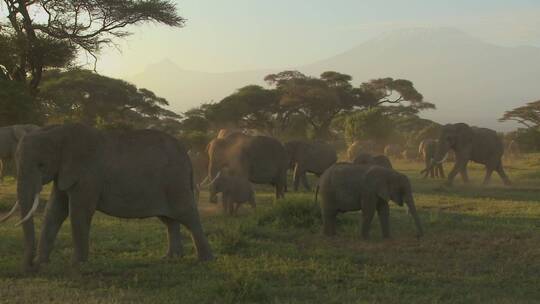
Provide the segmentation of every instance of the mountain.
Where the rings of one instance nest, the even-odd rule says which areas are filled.
[[[365,42],[350,50],[335,56],[297,69],[309,75],[318,75],[323,71],[333,70],[352,75],[355,83],[381,77],[405,78],[411,80],[427,100],[436,104],[437,110],[425,112],[422,116],[444,123],[453,122],[463,122],[503,130],[516,126],[512,124],[501,124],[497,120],[505,111],[528,102],[540,98],[540,48],[530,47],[503,47],[487,43],[454,29],[439,28],[437,29],[417,29],[394,31]],[[218,101],[238,88],[248,84],[263,84],[263,76],[276,71],[262,70],[220,73],[207,73],[182,70],[168,60],[148,67],[145,72],[130,79],[135,84],[151,89],[170,100],[174,110],[184,110],[210,100]]]

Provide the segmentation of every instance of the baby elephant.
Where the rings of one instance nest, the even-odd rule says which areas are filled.
[[[215,197],[218,193],[222,193],[222,200],[224,211],[232,215],[236,215],[241,204],[245,203],[249,203],[254,210],[256,208],[255,195],[252,185],[246,178],[229,174],[224,171],[218,173],[214,179],[210,184],[210,195]]]
[[[389,208],[388,201],[392,200],[400,206],[406,204],[415,222],[417,231],[417,237],[421,237],[424,233],[417,213],[409,179],[404,175],[394,170],[378,166],[369,166],[346,163],[338,163],[326,170],[320,179],[315,197],[316,201],[319,190],[322,201],[320,205],[323,219],[324,233],[329,236],[335,235],[336,214],[345,212],[362,210],[362,235],[363,239],[368,239],[371,222],[376,212],[379,218],[384,238],[390,238],[389,219]]]

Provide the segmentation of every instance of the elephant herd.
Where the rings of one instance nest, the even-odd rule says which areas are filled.
[[[247,203],[256,208],[255,195],[252,184],[269,184],[274,187],[276,199],[283,198],[287,189],[287,171],[293,169],[293,189],[297,191],[301,183],[305,189],[311,189],[305,173],[312,173],[320,177],[315,192],[315,201],[319,197],[325,235],[335,235],[337,213],[362,210],[362,236],[368,239],[371,222],[376,212],[380,221],[383,237],[390,237],[388,204],[390,200],[401,206],[406,205],[415,223],[418,237],[422,236],[423,231],[416,209],[411,184],[407,176],[393,169],[389,157],[366,152],[365,144],[355,143],[348,149],[349,163],[338,162],[336,150],[325,142],[300,140],[283,143],[272,137],[247,135],[240,132],[222,132],[208,144],[205,153],[189,153],[183,144],[170,135],[154,130],[99,130],[79,124],[66,124],[38,128],[31,127],[23,133],[21,126],[0,128],[0,143],[4,158],[14,157],[17,165],[17,201],[9,213],[0,222],[6,221],[19,208],[24,236],[23,268],[27,271],[36,271],[40,264],[48,262],[53,245],[63,222],[70,217],[74,248],[73,263],[76,265],[88,259],[90,225],[96,210],[119,218],[140,218],[157,217],[166,227],[168,238],[167,257],[183,256],[180,225],[190,231],[199,260],[211,260],[213,254],[203,230],[197,207],[199,187],[209,186],[210,202],[217,202],[217,194],[221,192],[224,209],[228,214],[235,214],[241,204]],[[466,166],[469,161],[486,165],[485,183],[489,182],[492,172],[496,171],[506,184],[510,184],[501,162],[503,146],[496,132],[486,129],[470,127],[465,124],[444,125],[438,140],[425,140],[419,149],[426,160],[425,176],[445,176],[441,165],[449,151],[454,151],[456,160],[448,178],[449,185],[458,173],[468,182]],[[33,220],[42,186],[53,182],[37,246]],[[400,152],[390,146],[386,152],[393,158]]]

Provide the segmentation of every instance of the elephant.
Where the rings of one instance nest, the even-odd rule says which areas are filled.
[[[361,210],[363,219],[361,232],[363,239],[368,239],[371,222],[376,211],[380,221],[383,238],[390,238],[389,219],[389,208],[388,201],[392,200],[400,206],[406,204],[416,226],[418,239],[423,235],[423,229],[416,208],[409,179],[404,175],[394,170],[378,166],[370,166],[345,163],[338,163],[326,170],[321,177],[315,196],[317,202],[317,192],[320,192],[321,200],[320,206],[322,215],[324,235],[333,236],[336,232],[336,216],[340,213]]]
[[[222,193],[222,200],[224,211],[230,215],[236,215],[241,204],[245,203],[249,203],[254,210],[256,207],[255,193],[251,184],[246,178],[232,175],[225,169],[218,173],[214,179],[209,183],[210,187],[210,195],[215,197],[218,193]]]
[[[337,154],[334,148],[329,144],[319,141],[315,141],[311,142],[303,140],[293,140],[285,143],[284,146],[289,158],[290,167],[294,168],[293,183],[294,191],[298,191],[300,181],[302,182],[305,189],[307,190],[311,190],[306,176],[306,172],[312,173],[319,177],[328,167],[337,162]]]
[[[214,138],[208,145],[206,150],[209,158],[208,174],[207,178],[211,180],[226,166],[232,175],[244,177],[254,184],[272,184],[275,188],[275,195],[276,199],[283,198],[287,182],[288,157],[284,146],[275,138],[264,136],[252,136],[239,133],[234,133],[222,138]],[[210,202],[216,202],[217,196],[210,196]]]
[[[442,163],[438,163],[431,167],[430,166],[435,156],[436,151],[437,147],[438,141],[433,139],[425,139],[420,143],[419,148],[419,154],[422,158],[425,163],[426,168],[430,167],[430,169],[425,173],[424,178],[430,177],[433,178],[445,178],[444,168]]]
[[[88,260],[90,223],[96,210],[112,216],[124,218],[140,218],[157,217],[166,225],[168,236],[168,250],[166,256],[171,258],[183,255],[180,224],[184,225],[191,233],[199,260],[211,260],[213,255],[202,226],[194,197],[193,172],[187,152],[183,145],[174,138],[162,132],[153,130],[99,130],[80,124],[66,124],[44,128],[24,136],[18,146],[16,157],[18,168],[17,201],[12,212],[20,205],[21,219],[18,224],[22,224],[25,245],[23,263],[23,269],[30,272],[38,270],[40,264],[47,263],[57,234],[62,224],[69,214],[74,245],[73,262],[74,267]],[[33,220],[42,186],[53,181],[50,199],[47,205],[35,261],[35,236]]]
[[[390,145],[386,145],[384,149],[384,155],[390,158],[400,158],[402,157],[401,153],[403,150],[403,149],[400,145],[396,144],[388,144]]]
[[[511,185],[511,181],[506,174],[503,167],[502,159],[504,148],[502,141],[495,131],[490,129],[484,128],[472,127],[464,123],[458,123],[444,125],[441,130],[434,159],[430,167],[443,162],[448,152],[454,150],[456,159],[454,166],[448,176],[446,185],[451,186],[456,175],[460,173],[465,184],[468,183],[467,165],[469,160],[486,166],[486,172],[483,184],[487,185],[490,181],[493,170],[498,173],[505,185]],[[429,167],[423,171],[429,170]]]
[[[393,167],[390,160],[387,156],[383,155],[372,156],[371,154],[367,153],[360,153],[353,162],[353,164],[362,165],[376,165],[389,169],[393,169]]]
[[[20,125],[15,125],[3,127],[0,128],[0,180],[3,180],[4,175],[3,172],[5,162],[13,158],[18,143],[24,135],[35,131],[39,129],[40,127],[36,125],[28,124],[22,124]]]
[[[362,141],[357,140],[350,145],[347,151],[348,160],[351,162],[361,153],[371,153],[375,152],[376,148],[376,143],[370,140]]]

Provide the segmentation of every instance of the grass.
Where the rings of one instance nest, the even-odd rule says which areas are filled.
[[[22,234],[20,228],[13,227],[14,219],[0,226],[0,303],[171,303],[471,303],[539,303],[540,296],[540,155],[532,155],[525,159],[509,163],[508,173],[516,185],[510,188],[502,186],[496,175],[492,186],[480,187],[483,171],[478,165],[469,168],[473,185],[463,186],[458,179],[453,189],[441,187],[441,180],[424,180],[419,178],[420,163],[395,162],[395,166],[410,176],[416,192],[416,200],[426,235],[421,241],[414,238],[415,228],[405,209],[393,205],[391,210],[392,240],[382,240],[378,223],[374,221],[371,241],[362,241],[359,236],[359,213],[351,213],[340,216],[337,238],[327,238],[321,235],[320,213],[311,193],[288,193],[287,198],[274,204],[272,188],[257,186],[258,207],[256,211],[244,206],[237,217],[226,217],[217,206],[206,203],[208,194],[203,192],[200,207],[205,229],[217,258],[213,262],[201,263],[196,260],[190,238],[185,234],[186,257],[173,261],[160,259],[165,254],[166,239],[165,228],[157,219],[123,220],[97,214],[93,220],[90,259],[78,272],[70,268],[69,263],[72,250],[69,220],[63,226],[53,252],[51,263],[34,276],[20,273],[20,260],[22,249]],[[7,213],[15,199],[15,181],[7,178],[0,187],[0,214]],[[36,218],[39,228],[42,215]]]

